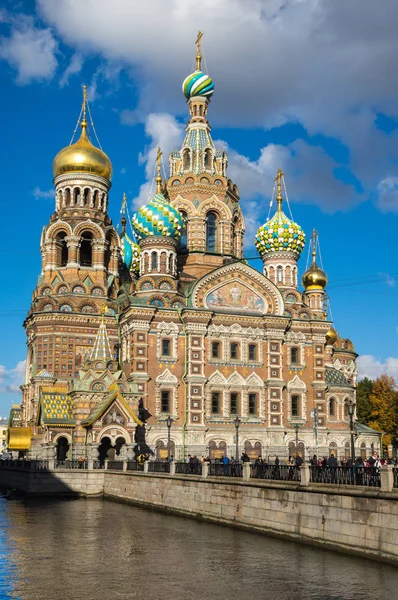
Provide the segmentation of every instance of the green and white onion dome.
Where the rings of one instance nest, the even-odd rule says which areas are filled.
[[[172,206],[165,198],[162,193],[157,192],[149,203],[141,207],[134,215],[132,219],[132,225],[135,233],[138,239],[143,239],[152,236],[160,236],[167,237],[178,240],[180,239],[183,226],[183,218],[179,211]]]
[[[305,245],[305,234],[302,228],[296,223],[288,218],[283,212],[278,210],[272,218],[259,228],[256,234],[254,242],[257,249],[262,257],[273,252],[277,252],[284,251],[291,252],[299,256]]]
[[[139,272],[140,264],[140,254],[141,250],[138,244],[131,240],[127,234],[125,234],[122,239],[121,248],[121,253],[123,262],[128,270],[136,274]]]
[[[188,100],[192,97],[197,96],[201,96],[205,97],[210,98],[214,92],[214,84],[212,79],[207,75],[200,70],[196,70],[185,79],[182,85],[182,89],[184,94]]]

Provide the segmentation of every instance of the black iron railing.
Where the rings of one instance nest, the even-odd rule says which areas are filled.
[[[110,470],[123,470],[123,461],[119,460],[111,460],[113,461],[108,461],[107,465],[107,469]]]
[[[97,470],[103,468],[104,466],[101,462],[100,460],[94,460],[93,463],[93,469]]]
[[[398,468],[393,468],[393,487],[396,488],[398,487]]]
[[[47,470],[49,467],[49,460],[42,460],[34,459],[36,460],[14,459],[10,460],[0,461],[0,467],[8,469],[29,470]]]
[[[176,462],[175,465],[175,474],[196,475],[202,475],[202,466],[201,462],[197,463]]]
[[[259,479],[287,481],[293,481],[300,482],[301,480],[300,470],[299,467],[288,465],[257,465],[253,464],[251,467],[251,478]]]
[[[127,471],[144,471],[144,463],[139,462],[135,460],[128,460],[127,463]]]
[[[88,467],[87,463],[84,459],[80,460],[76,459],[71,460],[67,459],[68,460],[60,461],[55,461],[55,467],[57,468],[72,469],[87,469]]]
[[[149,461],[148,466],[148,472],[165,473],[170,473],[170,463],[162,461]]]
[[[380,469],[376,467],[364,467],[355,465],[351,467],[326,467],[310,466],[310,481],[316,483],[346,485],[356,485],[370,487],[380,487]]]
[[[237,477],[242,477],[243,471],[243,465],[240,463],[231,463],[227,464],[219,463],[213,463],[209,465],[209,475],[212,476]]]

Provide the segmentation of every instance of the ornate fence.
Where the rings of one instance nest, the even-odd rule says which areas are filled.
[[[373,467],[363,467],[359,466],[345,467],[326,467],[310,466],[310,481],[316,483],[347,485],[356,485],[370,487],[380,487],[380,469]]]
[[[259,479],[287,481],[301,481],[301,476],[299,468],[295,466],[285,465],[257,465],[253,464],[255,465],[251,465],[251,478]]]
[[[127,463],[127,471],[144,471],[144,463],[141,463],[135,460],[128,460]]]
[[[211,463],[209,466],[209,475],[212,476],[237,477],[242,477],[243,473],[243,465],[240,463],[231,463],[227,464],[217,463]]]
[[[148,472],[163,473],[170,473],[170,463],[166,462],[158,461],[149,461],[148,466]]]
[[[176,462],[175,465],[175,473],[177,474],[194,475],[202,475],[202,464],[200,463],[192,463],[180,462]]]

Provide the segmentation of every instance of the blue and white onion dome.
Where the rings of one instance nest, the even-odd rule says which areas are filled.
[[[258,229],[254,240],[256,248],[262,257],[274,252],[284,251],[291,252],[299,256],[304,248],[306,239],[304,231],[301,226],[291,220],[279,209],[273,217]]]
[[[138,244],[131,240],[127,234],[124,234],[121,243],[121,251],[122,259],[125,265],[128,270],[135,274],[139,274],[140,264],[140,254],[141,250]]]
[[[196,70],[187,77],[184,81],[182,85],[182,90],[188,101],[192,97],[197,96],[201,96],[205,97],[210,98],[214,92],[214,84],[212,79],[207,75],[200,70]]]
[[[183,218],[179,211],[168,202],[161,192],[157,192],[151,201],[147,204],[143,206],[133,215],[132,222],[132,226],[136,235],[139,240],[144,239],[150,236],[160,236],[178,240],[180,239],[183,226]]]

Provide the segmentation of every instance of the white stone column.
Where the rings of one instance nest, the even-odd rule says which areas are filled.
[[[386,465],[380,468],[380,481],[381,485],[380,489],[385,492],[389,492],[393,491],[394,483],[393,469],[393,465]]]

